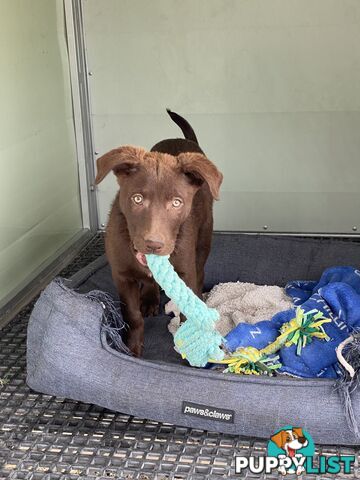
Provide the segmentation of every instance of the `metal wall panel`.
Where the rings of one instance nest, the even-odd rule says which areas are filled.
[[[72,112],[68,61],[65,38],[63,0],[50,1],[46,0],[2,0],[0,4],[0,54],[1,58],[0,119],[0,153],[1,175],[0,204],[0,302],[46,260],[82,228],[74,130]]]
[[[337,233],[353,234],[360,228],[360,161],[360,3],[356,0],[250,0],[153,0],[83,0],[84,12],[94,132],[95,150],[102,153],[118,145],[130,143],[149,147],[166,136],[181,136],[165,113],[165,107],[170,107],[190,120],[206,153],[222,170],[225,176],[221,199],[216,205],[215,227],[220,230]],[[99,186],[97,194],[101,225],[105,223],[109,206],[117,187],[115,179],[109,177]]]

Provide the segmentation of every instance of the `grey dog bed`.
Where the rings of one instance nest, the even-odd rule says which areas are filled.
[[[111,297],[117,303],[118,299],[105,257],[101,257],[69,279],[52,282],[41,295],[32,313],[28,327],[27,354],[27,383],[32,389],[44,393],[96,404],[116,411],[165,422],[202,429],[255,437],[268,438],[277,429],[286,425],[294,425],[307,429],[316,443],[354,445],[360,442],[347,423],[342,396],[332,380],[324,379],[304,380],[281,376],[271,378],[233,375],[210,370],[190,368],[174,350],[172,337],[167,328],[169,318],[164,314],[145,320],[145,348],[143,360],[128,355],[119,337],[109,335],[109,323],[106,318],[113,313],[107,306]],[[317,280],[325,268],[337,265],[360,266],[360,243],[343,240],[232,234],[215,234],[212,251],[206,267],[205,289],[209,290],[218,282],[239,281],[282,286],[294,279]],[[360,418],[360,388],[351,394],[355,418]],[[108,294],[93,293],[96,289]],[[121,326],[118,322],[111,331]]]

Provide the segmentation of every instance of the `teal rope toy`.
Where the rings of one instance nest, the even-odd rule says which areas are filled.
[[[174,269],[169,260],[169,256],[159,256],[149,253],[146,257],[148,266],[155,280],[164,291],[169,298],[174,302],[187,319],[184,323],[177,331],[174,337],[175,345],[180,354],[193,366],[202,367],[206,365],[210,359],[221,361],[224,357],[224,352],[220,347],[224,340],[222,336],[215,330],[215,323],[219,318],[219,313],[214,309],[208,307],[184,282],[177,274]]]

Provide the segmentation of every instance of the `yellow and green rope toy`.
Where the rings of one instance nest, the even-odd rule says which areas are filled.
[[[275,341],[264,348],[260,350],[254,347],[241,347],[225,359],[221,360],[210,360],[210,363],[223,364],[228,366],[223,373],[229,372],[238,374],[259,375],[264,374],[271,375],[283,365],[279,361],[279,356],[274,356],[283,346],[288,347],[292,345],[297,345],[296,354],[301,355],[302,348],[312,342],[313,338],[323,339],[328,342],[330,339],[323,328],[323,324],[331,322],[331,319],[325,318],[322,312],[317,310],[313,310],[306,312],[298,306],[295,318],[290,321],[283,324],[280,329],[280,334]]]

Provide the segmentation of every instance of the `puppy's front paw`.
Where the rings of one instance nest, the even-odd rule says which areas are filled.
[[[141,357],[143,353],[144,339],[143,332],[138,330],[133,330],[128,333],[127,344],[128,347],[133,354],[133,355],[137,357]]]
[[[155,316],[159,314],[159,301],[155,300],[156,301],[151,301],[143,300],[141,306],[141,312],[143,317]]]

